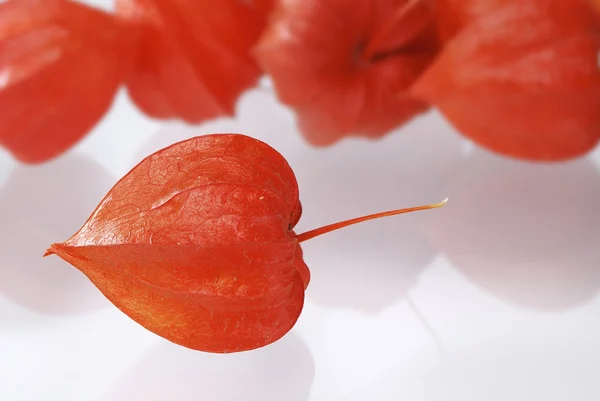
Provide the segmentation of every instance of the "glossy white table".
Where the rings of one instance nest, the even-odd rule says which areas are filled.
[[[333,147],[318,149],[308,146],[296,131],[292,114],[265,92],[254,91],[242,96],[237,119],[225,119],[194,127],[146,120],[121,92],[110,113],[85,140],[63,157],[39,167],[23,167],[0,151],[0,400],[7,401],[396,401],[596,401],[600,399],[600,172],[600,152],[567,164],[543,166],[505,160],[473,148],[450,128],[437,113],[430,113],[379,141],[347,140]],[[77,230],[111,186],[143,157],[178,140],[211,132],[241,132],[263,140],[282,152],[297,173],[304,210],[298,232],[339,220],[378,211],[452,198],[446,208],[369,222],[310,241],[304,245],[305,258],[313,274],[304,310],[295,328],[279,342],[259,350],[230,355],[204,354],[173,345],[140,327],[112,306],[79,271],[56,258],[40,258],[48,244],[66,239]]]

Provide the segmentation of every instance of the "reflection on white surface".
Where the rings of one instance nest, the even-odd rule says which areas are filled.
[[[78,270],[55,258],[42,259],[42,255],[51,243],[64,241],[78,230],[113,183],[115,179],[96,164],[84,156],[69,155],[42,166],[17,166],[10,173],[4,186],[0,188],[0,242],[2,249],[0,256],[0,293],[21,305],[41,312],[58,313],[71,313],[92,310],[102,306],[108,306],[107,302]]]
[[[550,333],[532,333],[527,341],[520,338],[506,338],[502,341],[488,342],[472,348],[458,350],[437,361],[425,359],[417,369],[418,374],[409,374],[399,380],[396,389],[388,399],[403,399],[406,394],[420,394],[417,400],[424,401],[455,400],[466,401],[522,401],[541,400],[545,401],[596,400],[600,394],[598,380],[600,369],[597,359],[600,347],[594,345],[591,351],[587,338],[580,338],[576,335],[571,338],[566,338]]]
[[[534,165],[502,159],[477,150],[450,176],[445,186],[452,195],[452,201],[442,213],[426,217],[425,232],[432,241],[469,280],[504,300],[526,308],[553,310],[577,306],[592,299],[600,288],[600,172],[589,158],[558,165]]]
[[[0,400],[17,401],[235,401],[365,401],[598,401],[600,397],[597,381],[600,356],[599,243],[600,174],[592,158],[551,166],[532,165],[497,158],[481,151],[464,152],[465,142],[433,112],[379,141],[350,140],[322,150],[308,146],[296,131],[292,114],[264,90],[247,93],[240,102],[236,119],[223,119],[192,128],[172,123],[155,133],[155,124],[131,113],[130,105],[122,104],[74,151],[54,162],[33,168],[20,167],[2,157],[0,164],[12,169],[0,173],[0,315],[17,323],[0,325]],[[233,355],[209,355],[175,346],[157,338],[112,307],[78,271],[57,258],[40,258],[49,243],[66,239],[78,229],[118,177],[114,177],[158,149],[192,136],[217,132],[240,132],[267,142],[285,156],[297,175],[304,212],[298,232],[336,221],[383,210],[450,199],[445,208],[374,221],[316,238],[303,245],[305,258],[313,274],[305,308],[295,328],[279,342],[259,350]]]
[[[315,371],[314,361],[308,348],[298,336],[291,334],[271,346],[254,351],[227,355],[204,354],[163,342],[147,351],[133,368],[122,376],[115,386],[100,400],[107,401],[185,401],[191,400],[214,401],[234,401],[250,399],[264,401],[304,401],[308,400]]]

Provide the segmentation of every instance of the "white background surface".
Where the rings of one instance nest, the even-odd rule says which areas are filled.
[[[436,113],[427,114],[380,141],[348,140],[333,147],[318,149],[306,145],[295,129],[293,115],[266,92],[254,91],[242,96],[237,119],[225,119],[194,127],[146,120],[121,92],[109,114],[85,140],[63,157],[39,167],[22,167],[0,150],[0,400],[5,401],[385,401],[596,401],[600,399],[600,224],[600,153],[566,164],[543,166],[504,160],[471,147]],[[65,240],[79,228],[110,187],[142,158],[167,145],[189,137],[214,132],[240,132],[267,142],[286,157],[298,176],[304,213],[297,232],[363,214],[452,198],[444,209],[378,220],[324,236],[303,245],[305,259],[313,274],[304,310],[295,328],[279,342],[259,350],[230,355],[204,354],[173,345],[138,326],[109,303],[81,273],[58,258],[40,258],[49,243]]]

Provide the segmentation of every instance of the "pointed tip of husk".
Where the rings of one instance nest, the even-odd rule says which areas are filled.
[[[47,257],[51,255],[55,254],[54,248],[54,244],[53,244],[47,249],[46,250],[42,256],[43,257]]]
[[[59,243],[52,243],[49,248],[48,247],[42,257],[45,257],[57,254],[60,252],[60,248],[64,246],[63,244]]]

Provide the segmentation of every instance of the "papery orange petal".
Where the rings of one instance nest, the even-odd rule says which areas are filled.
[[[52,245],[47,253],[57,255],[83,272],[111,302],[131,318],[153,332],[173,342],[193,349],[211,352],[237,352],[261,347],[276,341],[293,327],[303,307],[304,293],[311,277],[296,235],[292,230],[301,213],[296,177],[283,157],[263,142],[238,134],[220,134],[194,138],[173,145],[147,157],[113,187],[80,230],[65,242]]]
[[[304,287],[302,279],[294,266],[294,243],[272,244],[262,245],[243,245],[212,248],[185,246],[123,244],[119,246],[97,246],[69,247],[55,244],[51,251],[81,270],[113,304],[135,321],[156,334],[185,347],[206,352],[223,353],[237,352],[259,348],[278,340],[294,326],[304,305]]]
[[[494,13],[496,9],[510,2],[518,2],[521,0],[434,0],[434,5],[439,34],[443,43],[445,43],[466,27],[478,19],[490,14]]]
[[[147,114],[156,118],[175,118],[195,123],[214,118],[233,114],[238,97],[246,90],[254,86],[262,73],[249,52],[266,25],[269,12],[273,6],[272,0],[255,3],[235,0],[219,1],[201,0],[117,0],[117,10],[119,15],[137,25],[141,31],[141,45],[134,72],[128,82],[129,93],[134,102]]]
[[[112,102],[116,91],[128,72],[134,48],[131,32],[110,15],[75,2],[60,0],[21,0],[0,3],[0,144],[8,149],[20,160],[27,163],[40,163],[60,155],[81,139],[105,114]]]
[[[433,104],[465,135],[487,149],[512,157],[540,161],[555,161],[568,159],[582,155],[594,148],[600,138],[600,73],[597,56],[600,49],[599,25],[586,2],[579,0],[567,3],[544,0],[527,0],[508,4],[495,12],[482,17],[464,29],[447,44],[442,54],[411,90],[412,94]],[[527,26],[527,35],[522,34]]]
[[[283,103],[292,107],[296,113],[301,131],[311,143],[319,145],[331,144],[346,136],[353,135],[375,138],[380,137],[427,109],[427,103],[401,95],[432,61],[437,51],[436,33],[432,11],[427,11],[420,2],[415,2],[420,12],[409,12],[398,15],[398,10],[412,2],[405,0],[380,0],[359,2],[347,0],[293,0],[284,2],[274,14],[271,23],[255,51],[258,60],[273,81],[277,95]],[[370,46],[371,39],[376,39],[376,45]],[[394,23],[388,24],[391,17]]]

